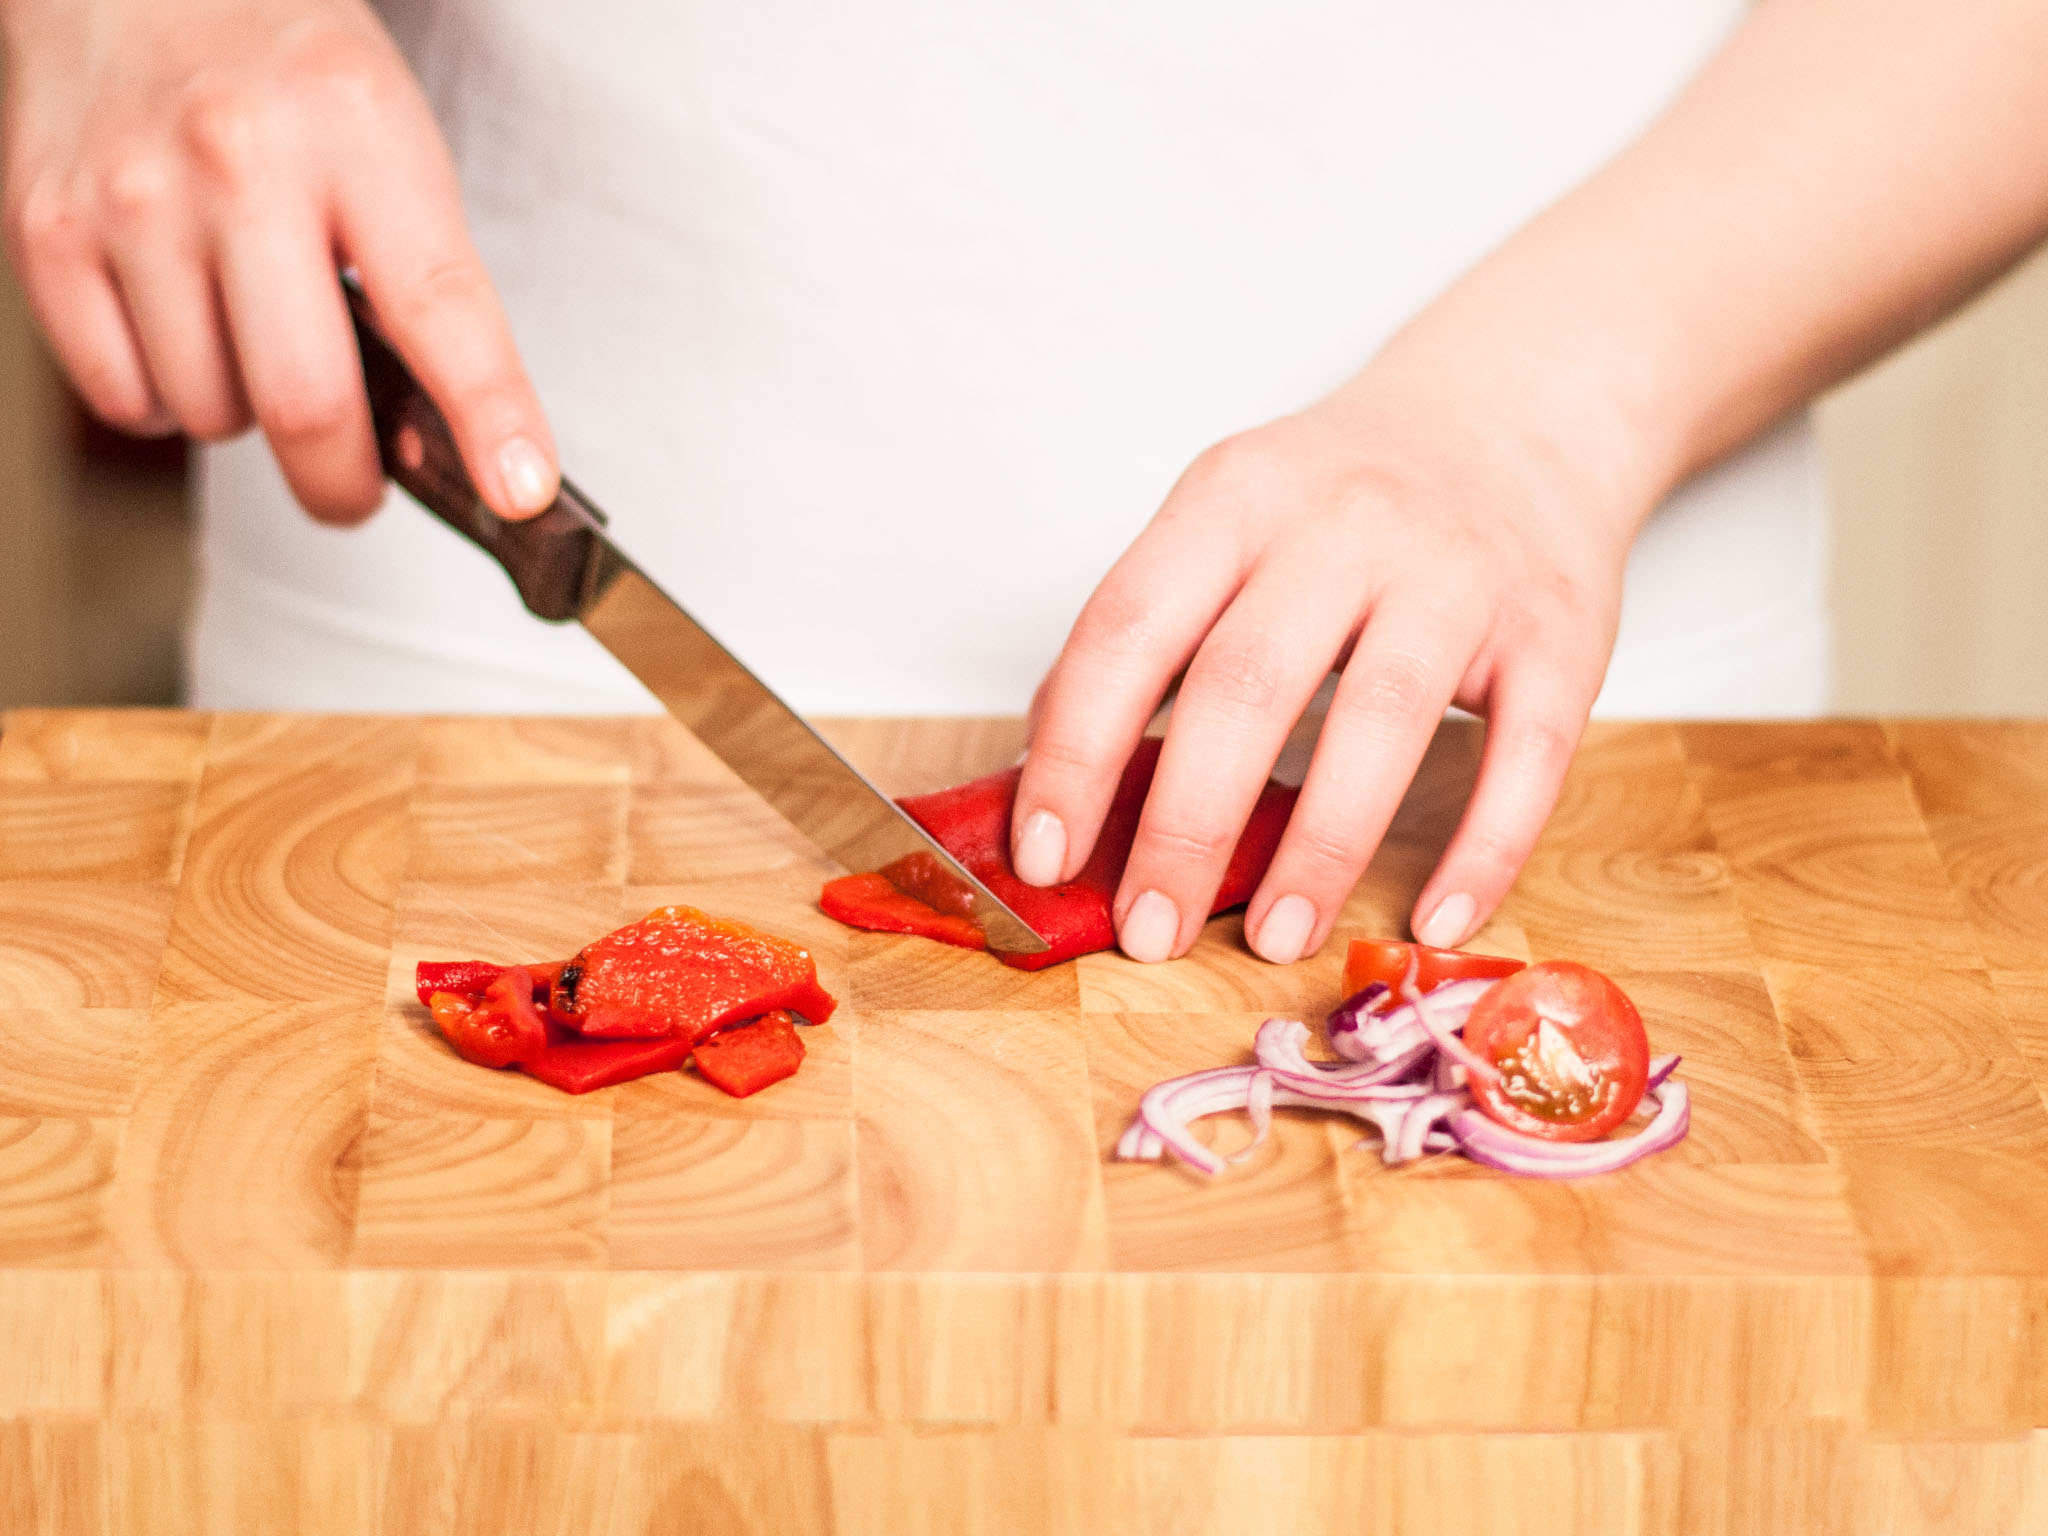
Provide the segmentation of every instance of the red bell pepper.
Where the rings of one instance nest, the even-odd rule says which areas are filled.
[[[905,861],[900,860],[878,871],[847,876],[826,883],[819,902],[823,912],[850,926],[877,931],[912,934],[971,949],[987,948],[986,936],[972,917],[942,911],[897,883],[894,874]]]
[[[694,1050],[694,1042],[685,1034],[659,1038],[612,1040],[561,1039],[519,1065],[527,1074],[566,1093],[579,1094],[683,1066]]]
[[[445,1037],[464,1059],[492,1067],[513,1065],[566,1092],[580,1093],[681,1066],[719,1030],[786,1009],[822,1023],[837,1006],[817,981],[814,962],[803,948],[741,924],[679,906],[659,908],[645,919],[595,941],[570,962],[510,968],[480,961],[419,963],[415,986]],[[721,1053],[729,1064],[705,1076],[730,1091],[750,1093],[796,1070],[803,1050],[786,1013],[781,1026]]]
[[[997,958],[1016,968],[1033,970],[1115,945],[1111,907],[1158,762],[1161,741],[1146,737],[1128,762],[1088,862],[1072,881],[1047,889],[1028,885],[1016,877],[1009,863],[1010,818],[1021,768],[1014,768],[949,789],[900,801],[904,810],[1049,944],[1042,954],[997,953]],[[1261,793],[1227,867],[1211,911],[1218,913],[1249,900],[1276,850],[1299,791],[1270,781]],[[939,913],[928,906],[924,917],[908,913],[901,903],[912,898],[895,881],[883,879],[895,896],[885,896],[872,883],[877,875],[854,875],[827,883],[820,905],[830,915],[855,927],[918,933],[953,943]]]
[[[429,999],[429,1009],[439,1030],[461,1057],[482,1066],[499,1068],[529,1062],[547,1049],[549,1032],[535,1001],[535,981],[524,968],[499,968],[499,975],[485,986],[480,996],[471,998],[449,990],[434,991]]]
[[[815,964],[808,950],[738,922],[714,918],[696,909],[678,905],[658,908],[643,919],[592,942],[564,967],[550,997],[550,1014],[587,1037],[632,1039],[677,1034],[700,1041],[725,1026],[781,1008],[792,1009],[815,1023],[825,1022],[836,1003],[817,983]]]
[[[733,1097],[746,1097],[797,1072],[806,1051],[795,1026],[795,1019],[787,1010],[779,1010],[743,1024],[727,1028],[698,1043],[694,1052],[697,1071],[708,1081]]]

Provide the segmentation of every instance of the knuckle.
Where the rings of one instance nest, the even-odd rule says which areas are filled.
[[[1515,721],[1508,726],[1503,744],[1504,755],[1523,772],[1531,776],[1561,775],[1575,753],[1578,733],[1547,718],[1529,718]]]
[[[373,113],[380,109],[391,87],[392,61],[373,41],[351,26],[319,25],[308,27],[298,35],[282,61],[281,82],[294,99],[317,105],[322,109]]]
[[[156,149],[136,146],[123,148],[111,156],[101,177],[100,196],[107,216],[114,222],[129,227],[154,221],[168,212],[174,200],[177,177],[168,157]]]
[[[1341,827],[1321,823],[1290,828],[1293,857],[1318,869],[1334,873],[1348,880],[1365,862],[1365,850],[1358,840],[1345,834]]]
[[[1261,430],[1255,428],[1223,438],[1198,454],[1183,477],[1184,486],[1197,493],[1231,497],[1252,493],[1270,481],[1276,458]]]
[[[1530,841],[1517,831],[1502,825],[1487,825],[1473,828],[1461,850],[1462,856],[1473,864],[1510,878],[1524,862]]]
[[[1088,603],[1076,625],[1076,644],[1081,651],[1094,656],[1115,659],[1139,658],[1149,654],[1158,643],[1158,632],[1149,605],[1134,595],[1113,587],[1105,587]]]
[[[437,260],[419,272],[409,284],[405,304],[415,317],[448,307],[470,309],[490,302],[492,291],[489,277],[479,260],[469,253]]]
[[[1150,819],[1142,834],[1142,840],[1153,855],[1170,864],[1206,865],[1220,858],[1235,841],[1231,829],[1183,813],[1169,812]]]
[[[259,404],[257,413],[267,435],[288,442],[332,436],[350,423],[356,411],[356,401],[352,381],[326,379],[295,382],[273,389]]]
[[[199,95],[186,105],[180,125],[180,138],[196,170],[214,184],[232,187],[242,186],[252,178],[260,158],[266,136],[263,109],[240,91],[218,90]]]
[[[248,411],[240,402],[223,396],[206,400],[188,408],[183,414],[182,426],[190,436],[203,442],[220,442],[238,435],[249,425]]]
[[[1422,715],[1434,713],[1439,688],[1435,669],[1418,654],[1394,653],[1378,656],[1349,706],[1365,720],[1398,725],[1410,723]]]
[[[75,251],[81,242],[83,222],[75,202],[57,176],[40,176],[30,181],[10,208],[8,234],[31,260],[58,260]]]
[[[1245,639],[1203,650],[1188,671],[1187,692],[1211,708],[1218,708],[1233,714],[1258,715],[1272,708],[1280,694],[1285,674],[1282,660],[1268,642]]]
[[[1049,734],[1031,743],[1028,764],[1034,776],[1042,782],[1045,776],[1067,780],[1092,774],[1103,766],[1105,754],[1081,740],[1062,734]]]

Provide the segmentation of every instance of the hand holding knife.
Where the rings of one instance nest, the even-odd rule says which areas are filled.
[[[431,512],[481,547],[504,567],[530,612],[549,621],[577,620],[660,700],[664,707],[784,817],[849,870],[870,870],[914,852],[930,853],[972,892],[975,915],[993,949],[1041,953],[1047,944],[624,555],[606,534],[606,516],[564,476],[556,502],[532,519],[516,522],[500,519],[477,494],[441,413],[379,331],[360,287],[344,276],[384,472]]]

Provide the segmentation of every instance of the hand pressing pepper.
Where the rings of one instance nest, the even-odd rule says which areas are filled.
[[[1089,858],[1071,881],[1046,887],[1025,884],[1010,864],[1010,815],[1022,769],[1014,768],[946,790],[902,800],[903,809],[1048,943],[1040,954],[997,953],[998,960],[1030,971],[1115,945],[1112,904],[1159,759],[1161,741],[1145,737],[1128,762]],[[934,909],[915,887],[907,891],[893,874],[911,861],[905,860],[880,872],[843,877],[827,884],[819,902],[827,914],[858,928],[915,933],[972,948],[984,947],[986,941],[976,928],[970,940],[959,933],[959,916]],[[1280,841],[1298,791],[1270,780],[1261,793],[1223,874],[1210,915],[1243,903],[1255,890]]]

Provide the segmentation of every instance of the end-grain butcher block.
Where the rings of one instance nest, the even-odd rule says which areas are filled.
[[[0,732],[0,1527],[9,1532],[682,1532],[1557,1533],[2030,1532],[2048,1524],[2048,725],[1933,723],[1596,727],[1522,882],[1475,948],[1597,966],[1635,998],[1656,1050],[1683,1052],[1694,1114],[1687,1141],[1622,1173],[1569,1184],[1520,1179],[1447,1156],[1388,1170],[1350,1121],[1284,1112],[1257,1154],[1216,1179],[1106,1158],[1145,1086],[1243,1056],[1268,1015],[1319,1019],[1337,1000],[1341,945],[1288,969],[1256,962],[1224,916],[1184,962],[1143,968],[1107,952],[1031,974],[918,938],[848,931],[816,909],[831,864],[668,722],[363,719],[162,713],[15,713]],[[670,902],[736,918],[805,945],[840,1009],[806,1032],[803,1070],[743,1101],[679,1071],[580,1096],[456,1060],[412,992],[419,959],[547,960]],[[1336,935],[1395,935],[1469,787],[1478,739],[1448,725]],[[1013,759],[1013,722],[847,724],[834,734],[893,793],[937,789]]]

